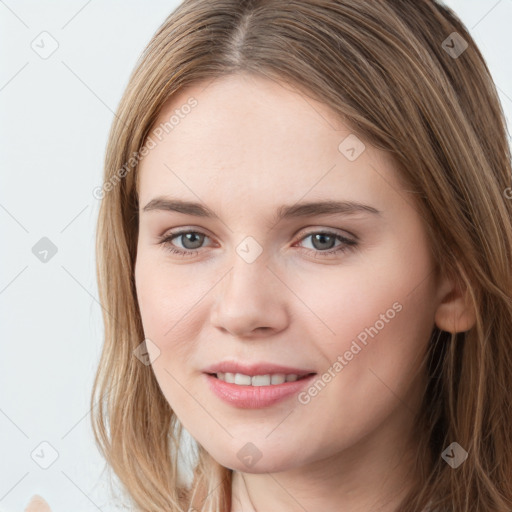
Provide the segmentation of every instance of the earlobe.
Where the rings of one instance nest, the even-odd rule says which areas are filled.
[[[438,328],[444,331],[452,333],[465,332],[471,329],[476,324],[476,314],[468,293],[464,290],[455,284],[454,280],[445,279],[440,291],[442,297],[435,313],[435,323]]]

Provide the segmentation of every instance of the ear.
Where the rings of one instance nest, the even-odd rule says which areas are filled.
[[[436,326],[441,330],[452,333],[463,332],[467,331],[475,325],[476,321],[476,316],[475,311],[470,301],[470,297],[466,290],[456,283],[455,279],[444,276],[439,287],[439,302],[434,317]]]

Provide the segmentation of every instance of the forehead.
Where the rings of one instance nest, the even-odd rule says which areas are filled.
[[[394,181],[392,161],[385,154],[367,145],[357,160],[351,161],[340,151],[340,143],[355,135],[329,108],[285,84],[248,74],[223,77],[194,85],[178,92],[164,106],[150,134],[154,146],[141,161],[139,194],[142,203],[157,194],[170,193],[188,197],[214,197],[221,202],[225,194],[263,199],[282,203],[282,196],[297,200],[306,194],[312,198],[338,190],[361,194],[368,198],[381,187],[384,173],[389,184]]]

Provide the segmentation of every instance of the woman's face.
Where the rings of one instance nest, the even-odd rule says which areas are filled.
[[[378,458],[377,449],[403,444],[418,406],[426,375],[420,364],[434,325],[435,310],[441,299],[425,230],[410,194],[399,184],[394,164],[386,153],[364,144],[323,105],[276,82],[247,75],[235,75],[181,90],[159,115],[140,168],[140,222],[135,274],[138,299],[154,373],[166,398],[188,432],[222,465],[241,471],[259,473],[297,468],[344,454],[363,458],[363,446],[373,447],[373,457]],[[243,365],[219,369],[221,373],[240,373],[232,384],[210,375],[220,363]],[[302,381],[286,374],[316,373]],[[171,251],[189,251],[185,256]]]

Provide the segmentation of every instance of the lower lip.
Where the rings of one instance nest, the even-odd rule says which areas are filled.
[[[211,390],[221,399],[231,405],[239,408],[248,409],[258,409],[270,406],[287,398],[297,393],[303,388],[309,384],[316,375],[314,374],[293,382],[287,382],[280,384],[264,386],[255,386],[239,385],[225,382],[209,374],[205,374]]]

